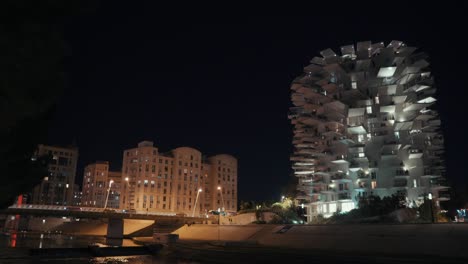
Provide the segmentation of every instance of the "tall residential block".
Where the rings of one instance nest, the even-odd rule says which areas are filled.
[[[48,166],[48,175],[45,175],[41,183],[34,187],[32,201],[33,204],[57,205],[71,205],[73,202],[75,179],[78,156],[78,149],[75,147],[67,147],[49,146],[40,144],[35,154],[36,156],[49,155],[53,157]]]
[[[184,213],[190,215],[202,215],[211,210],[220,210],[237,211],[237,160],[229,155],[217,155],[205,159],[200,151],[187,147],[180,147],[165,153],[160,152],[151,141],[142,141],[136,148],[125,150],[123,154],[122,177],[122,192],[121,209],[134,209],[138,211]]]
[[[117,172],[109,171],[109,162],[105,161],[97,161],[97,162],[87,165],[84,170],[82,189],[81,205],[86,207],[109,208],[119,208],[120,204],[121,172]],[[107,205],[105,204],[107,199]]]
[[[308,221],[320,214],[326,217],[336,212],[346,212],[356,207],[360,199],[370,195],[387,196],[398,193],[405,196],[407,204],[415,207],[422,203],[425,197],[433,197],[438,205],[449,198],[445,181],[445,168],[443,155],[444,143],[440,128],[441,123],[437,112],[434,107],[436,100],[436,91],[426,55],[400,41],[393,41],[386,46],[383,42],[373,43],[368,41],[341,47],[341,56],[330,49],[323,50],[320,57],[314,57],[310,65],[304,68],[304,73],[293,81],[291,88],[292,105],[289,117],[294,128],[293,142],[294,152],[291,157],[295,174],[299,179],[298,189],[299,193],[298,199],[307,207]]]

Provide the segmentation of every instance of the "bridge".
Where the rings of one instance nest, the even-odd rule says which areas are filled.
[[[120,210],[86,207],[63,206],[45,205],[14,205],[0,211],[0,215],[19,215],[26,216],[30,215],[34,216],[51,217],[71,217],[78,218],[103,219],[108,219],[107,234],[106,238],[123,238],[123,219],[151,220],[155,220],[155,226],[161,226],[165,227],[170,226],[179,227],[187,223],[203,223],[210,219],[206,217],[192,217],[181,214],[162,212],[140,212],[130,213]]]
[[[0,210],[0,214],[7,215],[32,215],[36,216],[59,217],[91,218],[105,218],[128,219],[153,220],[169,220],[196,223],[202,222],[208,220],[206,217],[192,217],[181,214],[161,212],[137,212],[133,213],[123,212],[117,209],[105,210],[103,208],[62,206],[46,205],[27,205],[11,206],[4,210]]]

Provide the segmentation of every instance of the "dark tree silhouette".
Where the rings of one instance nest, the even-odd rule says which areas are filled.
[[[79,7],[65,4],[70,1],[37,1],[5,0],[0,2],[0,149],[0,209],[10,205],[19,194],[30,191],[47,173],[47,163],[48,157],[39,157],[35,160],[31,159],[38,145],[46,141],[48,122],[53,114],[57,101],[65,86],[64,61],[65,55],[64,28],[67,20],[82,11]]]

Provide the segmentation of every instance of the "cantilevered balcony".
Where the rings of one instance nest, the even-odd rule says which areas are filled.
[[[405,170],[399,169],[395,171],[395,178],[402,178],[406,179],[410,177],[410,174],[408,170]]]
[[[349,179],[345,173],[335,173],[331,175],[330,178],[332,181],[333,182],[349,182],[352,180],[350,179]]]
[[[422,158],[423,154],[422,150],[413,148],[410,148],[408,151],[409,155],[408,158],[411,159],[417,159]]]

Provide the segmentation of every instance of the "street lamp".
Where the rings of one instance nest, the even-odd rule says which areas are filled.
[[[432,198],[432,193],[429,193],[428,196],[430,207],[431,219],[431,223],[434,223],[434,218],[433,207],[432,209],[433,205],[432,200],[433,196]]]
[[[216,188],[220,191],[222,200],[222,204],[223,206],[222,210],[224,213],[225,209],[224,198],[223,197],[222,190],[221,186],[219,186]]]
[[[125,177],[124,179],[126,182],[124,194],[125,195],[124,200],[125,203],[126,199],[125,201],[126,198],[128,202],[127,204],[128,204],[127,208],[131,207],[129,206],[130,202],[127,196],[130,196],[129,193],[130,192],[129,177]]]
[[[112,180],[110,180],[108,189],[107,190],[107,194],[104,207],[104,211],[106,209],[107,205],[110,192],[111,186],[114,181]]]
[[[194,215],[196,208],[199,195],[202,191],[202,190],[200,187],[197,192],[197,194],[194,207],[192,215],[193,218],[194,216]]]

